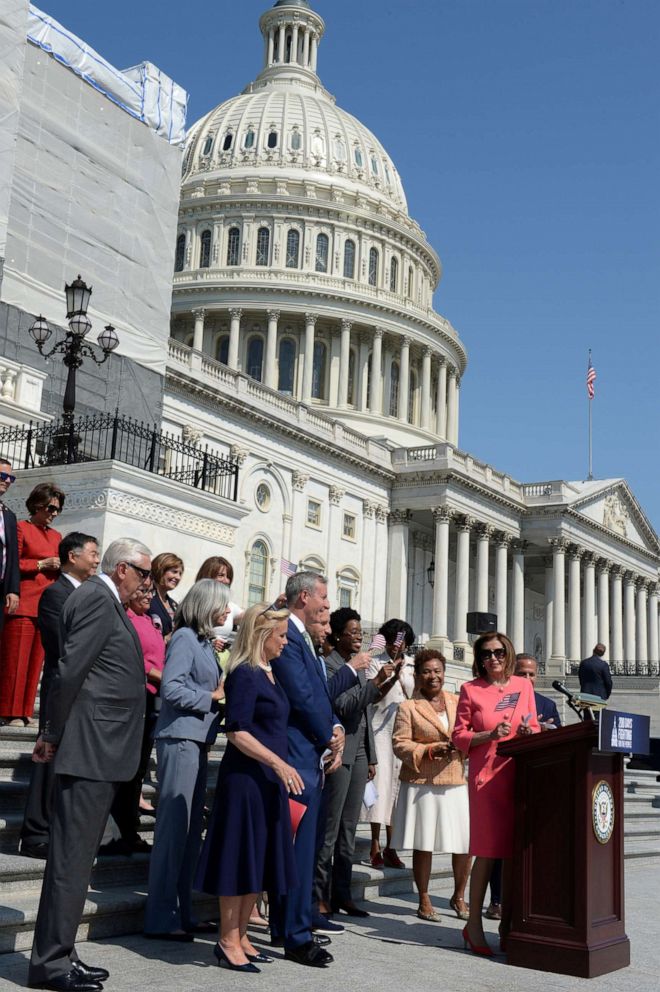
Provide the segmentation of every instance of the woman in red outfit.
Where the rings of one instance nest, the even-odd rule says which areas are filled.
[[[484,898],[494,859],[503,858],[504,892],[502,922],[500,929],[503,944],[508,928],[506,879],[512,851],[514,816],[514,785],[515,767],[512,759],[497,756],[498,741],[539,731],[534,694],[528,680],[514,676],[515,652],[511,641],[503,634],[491,632],[480,636],[474,645],[473,681],[464,684],[461,688],[452,740],[455,746],[469,757],[470,853],[476,857],[472,870],[470,886],[470,915],[463,933],[464,940],[474,952],[488,957],[493,953],[486,943],[481,916]]]
[[[27,725],[33,713],[35,699],[43,662],[43,650],[37,623],[38,606],[42,591],[58,577],[60,566],[58,550],[62,535],[50,526],[53,520],[63,509],[65,494],[50,482],[35,486],[25,502],[31,518],[17,523],[18,551],[20,582],[19,605],[14,614],[6,617],[2,640],[0,676],[0,716],[13,725]]]

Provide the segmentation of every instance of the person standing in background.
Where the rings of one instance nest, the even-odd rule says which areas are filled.
[[[1,636],[6,615],[11,616],[15,613],[19,603],[20,577],[18,561],[17,524],[16,517],[12,510],[4,505],[3,498],[15,480],[11,463],[5,456],[0,455],[0,624],[0,634]],[[2,640],[0,635],[0,678],[3,667]],[[5,720],[0,716],[0,727]]]
[[[178,587],[184,572],[184,564],[181,558],[172,552],[165,552],[158,555],[153,559],[152,566],[154,593],[149,606],[149,614],[153,619],[153,625],[161,631],[163,637],[167,642],[171,636],[173,620],[178,603],[170,594]]]
[[[580,661],[578,673],[581,692],[598,696],[606,701],[610,697],[613,686],[609,665],[602,659],[607,649],[603,643],[597,643],[594,648],[592,657]]]

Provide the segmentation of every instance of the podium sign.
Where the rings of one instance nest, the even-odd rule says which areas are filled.
[[[630,965],[630,948],[624,925],[623,799],[623,755],[597,751],[597,725],[591,720],[552,731],[502,742],[497,753],[512,757],[516,764],[514,846],[511,895],[512,921],[507,941],[507,958],[510,965],[587,978],[598,976]]]
[[[599,714],[599,750],[608,752],[633,753],[646,755],[650,753],[650,716],[605,709]]]

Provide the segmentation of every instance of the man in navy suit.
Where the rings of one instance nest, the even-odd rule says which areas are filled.
[[[295,852],[299,886],[285,898],[269,896],[271,939],[276,943],[283,939],[286,958],[304,965],[319,967],[329,964],[334,958],[312,937],[312,890],[317,847],[317,832],[324,776],[335,771],[341,764],[345,731],[335,716],[323,662],[316,653],[308,628],[317,622],[329,608],[326,579],[313,572],[300,572],[288,578],[285,594],[290,615],[287,634],[288,642],[280,657],[272,662],[275,677],[287,696],[291,707],[288,728],[289,760],[303,778],[305,788],[302,796],[296,797],[308,807],[296,833]],[[358,674],[349,666],[343,666],[348,669],[342,676],[342,692],[356,684]]]
[[[552,726],[561,727],[561,720],[556,705],[552,699],[534,691],[537,714],[537,718],[542,730],[549,730]],[[534,688],[537,672],[537,662],[533,656],[523,653],[516,655],[516,662],[515,675],[530,679]]]
[[[17,525],[15,513],[4,505],[3,498],[16,478],[12,473],[12,465],[5,456],[0,455],[0,620],[0,631],[3,624],[5,606],[8,614],[13,614],[18,607],[20,578],[18,560]]]
[[[607,650],[605,644],[599,643],[594,647],[592,656],[580,662],[578,673],[580,685],[580,692],[598,696],[605,700],[610,697],[612,690],[612,680],[609,665],[602,659]]]

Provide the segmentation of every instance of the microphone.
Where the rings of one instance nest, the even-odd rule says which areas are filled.
[[[552,683],[552,687],[557,691],[565,695],[568,699],[572,701],[574,697],[572,693],[567,689],[564,683],[559,680],[554,680]]]

